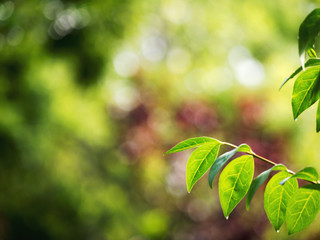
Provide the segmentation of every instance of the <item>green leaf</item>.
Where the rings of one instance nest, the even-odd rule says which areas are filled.
[[[225,217],[228,219],[229,215],[240,201],[241,201],[248,191],[253,177],[254,171],[254,161],[252,155],[244,155],[230,162],[222,172],[219,179],[219,194],[221,206]]]
[[[320,130],[320,102],[319,100],[318,105],[316,116],[316,131],[319,132]]]
[[[247,194],[246,201],[246,207],[248,211],[249,209],[250,203],[254,195],[257,190],[265,181],[268,177],[272,170],[273,171],[279,171],[283,170],[286,171],[287,169],[284,165],[280,164],[274,166],[258,175],[252,182],[249,190]]]
[[[283,185],[291,178],[297,178],[302,179],[308,181],[312,181],[317,182],[319,178],[319,177],[318,173],[316,169],[312,167],[307,167],[303,169],[294,174],[289,177],[288,177],[280,182],[281,185]]]
[[[239,144],[238,151],[238,152],[251,153],[252,153],[252,151],[250,147],[251,146],[249,146],[246,144],[241,144],[240,146]]]
[[[314,167],[307,167],[299,171],[295,174],[293,176],[297,178],[309,181],[313,181],[317,182],[319,178],[319,175],[317,171]]]
[[[241,145],[234,149],[223,154],[219,156],[213,164],[209,172],[208,178],[209,180],[209,186],[212,188],[213,181],[215,177],[221,169],[227,162],[230,159],[234,156],[236,152],[251,152],[251,148],[247,145],[245,144],[241,144]]]
[[[315,38],[318,34],[320,30],[320,9],[318,8],[312,11],[305,19],[300,26],[299,31],[299,38],[298,42],[299,48],[299,53],[301,61],[302,66],[304,66],[305,56],[305,52],[307,52],[311,47],[312,49],[315,41]]]
[[[191,138],[183,141],[179,143],[165,153],[165,154],[169,154],[186,150],[187,149],[198,147],[205,144],[210,143],[218,143],[220,142],[216,139],[207,137],[194,137],[196,138]]]
[[[292,106],[294,118],[295,119],[304,111],[312,105],[318,100],[320,96],[319,91],[315,93],[314,94],[314,90],[318,85],[320,69],[319,67],[314,67],[307,69],[296,79],[292,95]]]
[[[279,184],[279,182],[290,175],[288,172],[282,171],[273,176],[267,184],[264,196],[264,207],[267,215],[271,223],[277,232],[285,220],[286,212],[287,208],[287,204],[290,199],[292,195],[298,188],[298,184],[296,179],[291,179],[283,186]]]
[[[313,48],[309,48],[307,52],[307,53],[310,58],[317,58],[317,55],[314,49]]]
[[[291,234],[298,232],[306,228],[310,224],[312,223],[320,209],[320,186],[316,184],[311,184],[302,187],[295,193],[288,203],[286,221],[287,221],[288,233]]]
[[[299,68],[294,71],[296,72],[294,72],[288,77],[287,77],[281,85],[279,89],[279,90],[291,79],[292,79],[302,72],[303,68],[301,67],[299,67]],[[320,59],[310,59],[305,63],[305,67],[306,69],[311,67],[318,66],[320,65]]]
[[[195,150],[191,155],[187,163],[186,177],[187,187],[188,192],[190,192],[195,183],[203,176],[213,163],[215,160],[218,154],[220,146],[220,143],[216,142],[208,144],[207,144],[200,147]]]

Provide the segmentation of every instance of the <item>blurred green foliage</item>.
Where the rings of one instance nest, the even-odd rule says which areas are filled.
[[[317,5],[317,1],[297,0],[290,1],[232,0],[198,1],[166,0],[162,1],[116,0],[67,1],[55,0],[27,1],[18,0],[0,2],[0,239],[211,239],[275,239],[275,234],[262,211],[263,202],[260,194],[261,203],[252,204],[250,216],[239,207],[234,216],[225,222],[216,195],[207,189],[207,181],[197,184],[193,194],[186,195],[185,176],[185,152],[164,159],[163,153],[178,141],[192,136],[207,135],[237,143],[247,142],[254,151],[277,162],[289,162],[293,170],[309,164],[320,168],[319,136],[314,133],[313,112],[307,113],[296,123],[291,120],[290,87],[277,91],[284,78],[299,65],[296,39],[298,27],[305,16]],[[315,223],[304,233],[304,239],[318,239],[320,234]],[[278,238],[287,238],[285,232],[277,234]],[[258,165],[258,171],[264,170],[265,165]],[[299,234],[289,239],[299,239]]]

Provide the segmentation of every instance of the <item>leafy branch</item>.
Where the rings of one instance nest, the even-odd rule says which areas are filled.
[[[168,154],[183,151],[187,149],[196,148],[191,155],[187,163],[186,177],[187,189],[190,192],[198,180],[209,170],[208,179],[211,188],[215,177],[226,164],[219,177],[219,194],[222,210],[226,220],[239,203],[246,195],[246,207],[248,211],[252,199],[255,193],[258,189],[268,178],[272,171],[279,171],[269,181],[266,186],[264,194],[264,207],[268,218],[277,232],[286,221],[289,235],[301,231],[311,224],[320,210],[320,188],[319,175],[314,167],[307,167],[295,173],[282,164],[278,164],[255,153],[251,149],[247,144],[242,144],[238,146],[209,137],[198,137],[188,139],[179,143],[165,153]],[[316,118],[316,131],[320,132],[320,86],[320,58],[317,57],[316,48],[316,39],[320,31],[320,8],[312,11],[301,24],[299,30],[299,54],[302,66],[295,70],[282,84],[280,90],[290,79],[296,79],[294,84],[292,96],[292,102],[293,118],[297,119],[299,115],[318,101],[319,103]],[[254,178],[254,158],[267,163],[272,166]],[[233,149],[218,156],[221,145],[226,145],[232,147]],[[301,179],[308,183],[300,188],[296,179]],[[237,152],[243,153],[243,155],[228,162]]]
[[[271,178],[266,187],[264,198],[264,206],[268,217],[277,232],[286,220],[289,234],[295,233],[302,230],[310,224],[320,210],[320,185],[318,184],[319,176],[316,170],[312,167],[307,167],[295,173],[282,164],[277,164],[272,161],[254,153],[248,145],[242,144],[238,146],[212,138],[206,137],[198,137],[188,139],[179,143],[168,151],[165,154],[175,153],[189,149],[196,148],[191,155],[187,163],[186,176],[186,180],[188,192],[190,192],[197,181],[210,169],[208,177],[210,187],[212,187],[213,180],[218,173],[237,152],[242,152],[244,155],[234,159],[222,170],[219,180],[219,194],[221,206],[225,217],[228,219],[230,214],[242,199],[247,195],[246,200],[246,208],[249,210],[250,203],[255,193],[261,185],[265,182],[272,171],[280,171]],[[253,179],[254,173],[254,158],[272,165],[270,168],[263,172]],[[226,145],[232,147],[233,149],[218,156],[221,145]],[[297,178],[308,182],[309,184],[300,188],[298,186]]]

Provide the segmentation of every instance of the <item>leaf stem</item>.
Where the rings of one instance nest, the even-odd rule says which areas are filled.
[[[246,153],[253,156],[254,157],[267,163],[274,166],[278,164],[274,162],[255,153],[251,150],[249,151],[244,152]],[[230,143],[225,142],[221,142],[221,144],[227,145],[234,148],[235,148],[239,147],[235,145]],[[287,168],[287,171],[292,174],[293,174],[294,176],[295,172]],[[318,184],[318,183],[314,181],[304,180],[313,184]]]

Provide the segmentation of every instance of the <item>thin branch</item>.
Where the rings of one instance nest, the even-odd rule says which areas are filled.
[[[251,150],[250,152],[244,152],[246,153],[253,156],[254,157],[267,163],[274,166],[278,164],[274,162],[255,153]],[[235,145],[230,143],[225,142],[221,142],[221,144],[224,144],[234,148],[235,148],[239,147]],[[295,174],[295,172],[287,168],[287,171],[293,175]],[[313,184],[318,184],[318,183],[314,181],[304,180],[305,181],[309,182]]]

